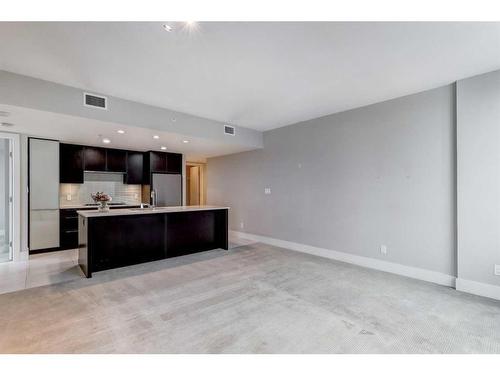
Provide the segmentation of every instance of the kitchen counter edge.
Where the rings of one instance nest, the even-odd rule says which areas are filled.
[[[143,210],[126,208],[122,209],[115,209],[105,212],[100,212],[96,210],[85,210],[77,211],[78,216],[79,215],[86,218],[95,217],[122,216],[129,215],[160,214],[180,212],[186,212],[201,211],[230,209],[230,207],[216,206],[183,206],[163,207],[159,207],[153,210],[151,209],[145,209]]]

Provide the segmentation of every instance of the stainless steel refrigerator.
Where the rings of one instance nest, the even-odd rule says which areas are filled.
[[[156,192],[156,207],[177,206],[182,206],[182,175],[178,174],[163,174],[153,173],[152,178],[152,184],[151,188]]]

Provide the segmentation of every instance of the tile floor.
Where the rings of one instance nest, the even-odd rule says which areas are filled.
[[[52,284],[83,278],[83,275],[78,266],[78,254],[76,249],[40,254],[30,256],[28,261],[16,262],[8,262],[0,264],[0,294],[35,287]]]

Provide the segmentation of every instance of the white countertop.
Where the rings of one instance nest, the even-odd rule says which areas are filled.
[[[120,209],[116,209],[110,210],[106,212],[100,212],[96,210],[88,210],[76,211],[80,216],[89,218],[90,217],[115,216],[133,215],[150,214],[161,214],[179,212],[201,211],[212,210],[218,210],[229,209],[229,207],[216,206],[204,205],[199,206],[183,206],[161,207],[157,207],[153,209],[132,209],[128,208]]]
[[[67,205],[61,206],[58,208],[63,209],[97,209],[98,206],[81,204],[77,204],[73,205]],[[127,207],[140,206],[140,203],[136,204],[132,204],[114,205],[109,206],[115,208],[119,208],[123,207],[123,208]]]

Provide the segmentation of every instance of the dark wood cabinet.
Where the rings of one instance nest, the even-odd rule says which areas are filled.
[[[142,152],[128,151],[126,160],[127,168],[126,173],[124,176],[124,184],[143,184],[143,166],[144,160]]]
[[[84,183],[83,153],[83,146],[68,144],[60,143],[60,183]]]
[[[177,174],[181,174],[182,172],[182,154],[174,153],[167,153],[166,158],[166,172],[168,173]]]
[[[77,211],[86,210],[96,210],[96,207],[82,207],[77,209],[73,208],[61,209],[59,210],[60,214],[59,217],[60,223],[59,228],[60,226],[60,245],[59,250],[73,249],[78,248],[78,235],[79,231],[78,224],[78,216]],[[136,208],[140,206],[129,205],[131,206],[125,206],[115,207],[111,206],[110,209],[127,208]]]
[[[129,151],[118,149],[108,149],[99,147],[83,146],[67,144],[60,144],[60,183],[84,183],[84,171],[125,173],[123,181],[127,184],[150,184],[152,173],[182,174],[182,154],[151,151],[145,153],[137,151]]]
[[[216,209],[212,210],[147,214],[87,217],[79,216],[79,264],[86,276],[91,277],[93,272],[189,254],[219,248],[228,250],[228,209]]]
[[[158,173],[182,174],[182,154],[151,151],[150,151],[144,154],[144,160],[143,183],[146,184],[151,184],[151,173]]]
[[[84,167],[85,171],[106,171],[106,149],[102,148],[92,147],[84,147]]]
[[[93,264],[92,271],[98,271],[151,261],[163,259],[167,257],[165,253],[165,215],[142,215],[138,216],[134,215],[126,216],[102,217],[92,218],[88,223],[89,236],[92,240],[93,250],[92,260]]]
[[[160,152],[150,152],[151,173],[162,173],[166,172],[167,166],[167,157],[166,153]]]
[[[76,213],[77,209],[60,209],[60,249],[62,250],[76,248],[78,247],[78,214]]]
[[[127,160],[127,153],[125,150],[113,149],[106,149],[106,171],[111,172],[126,172],[127,168],[126,162]]]
[[[87,171],[125,172],[126,172],[126,151],[118,149],[109,149],[94,147],[84,147],[84,169]]]

